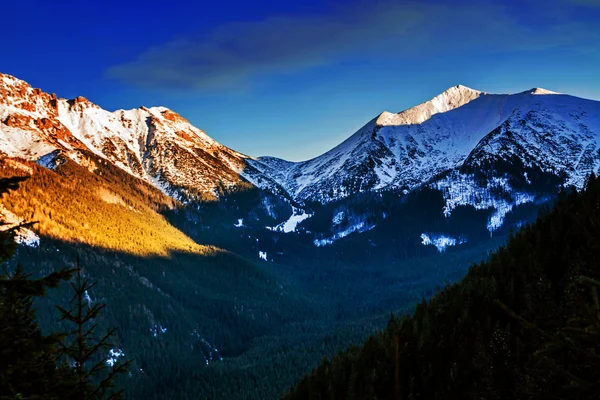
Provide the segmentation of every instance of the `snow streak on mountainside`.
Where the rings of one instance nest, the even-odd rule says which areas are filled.
[[[600,102],[560,94],[539,88],[511,95],[493,95],[460,86],[456,86],[427,102],[397,114],[385,112],[368,123],[343,143],[321,156],[305,162],[291,163],[272,158],[262,158],[248,162],[269,175],[282,186],[297,200],[314,200],[325,202],[341,199],[353,193],[383,189],[397,189],[408,191],[430,180],[440,173],[463,166],[466,160],[471,165],[481,164],[484,160],[518,158],[524,166],[537,167],[560,176],[564,175],[567,183],[581,187],[585,176],[599,166]]]
[[[368,231],[374,228],[376,225],[369,224],[363,221],[355,225],[352,225],[328,238],[319,238],[314,240],[313,243],[315,246],[320,247],[332,244],[336,241],[345,237],[352,233],[356,232],[360,233]]]
[[[174,112],[164,107],[141,108],[129,110],[106,111],[82,97],[71,100],[61,99],[33,88],[26,83],[11,76],[0,74],[0,151],[8,156],[36,160],[43,166],[52,167],[58,153],[63,152],[78,163],[85,162],[80,152],[84,150],[90,151],[106,159],[111,163],[133,175],[149,182],[173,197],[184,198],[199,197],[203,194],[215,194],[218,187],[226,188],[240,183],[244,178],[252,183],[277,191],[277,186],[271,179],[247,165],[245,156],[218,143]]]
[[[272,231],[277,231],[287,233],[295,232],[298,224],[306,219],[311,217],[312,215],[305,212],[301,209],[295,208],[297,207],[292,207],[292,215],[285,221],[274,227],[265,227]]]
[[[454,209],[459,206],[471,206],[478,210],[494,209],[492,213],[488,219],[487,228],[491,234],[503,224],[505,216],[516,206],[536,201],[536,197],[525,191],[519,191],[512,188],[507,177],[493,177],[484,185],[477,183],[472,175],[467,175],[454,171],[446,177],[435,182],[430,186],[443,192],[445,201],[445,205],[443,209],[444,216],[449,217]],[[539,200],[548,200],[544,198]]]
[[[428,245],[432,245],[441,253],[445,251],[447,247],[451,246],[455,246],[457,243],[457,239],[455,238],[443,235],[430,235],[423,232],[420,236],[422,244],[426,246]],[[458,239],[458,244],[462,244],[465,243],[465,239]]]

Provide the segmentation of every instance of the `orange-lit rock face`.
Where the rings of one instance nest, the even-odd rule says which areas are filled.
[[[57,112],[57,99],[55,94],[49,94],[44,92],[38,88],[33,88],[25,82],[8,75],[0,74],[0,105],[5,105],[13,107],[17,109],[32,113],[45,114],[52,116],[56,116]]]
[[[79,141],[75,139],[71,133],[60,121],[56,119],[46,118],[35,119],[35,125],[44,135],[48,141],[57,145],[57,146],[61,146],[60,141],[64,143],[74,144],[76,148],[83,147],[79,145]]]
[[[51,119],[47,118],[36,119],[35,123],[37,127],[43,130],[46,130],[50,128],[54,127],[54,123]]]
[[[193,139],[193,137],[187,132],[183,130],[181,130],[176,132],[177,136],[183,139],[183,140],[192,141]]]
[[[100,109],[100,107],[81,96],[79,96],[74,99],[70,100],[68,100],[69,105],[69,109],[70,111],[74,111],[81,112],[88,108],[95,108]]]
[[[161,112],[161,114],[163,118],[169,121],[174,122],[179,122],[188,123],[188,121],[183,118],[178,114],[170,110],[166,110]]]
[[[12,114],[7,117],[3,122],[6,125],[15,128],[28,129],[32,127],[32,117],[26,115]]]

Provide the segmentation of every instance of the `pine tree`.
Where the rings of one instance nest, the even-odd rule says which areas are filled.
[[[98,282],[90,283],[89,279],[82,277],[82,270],[78,262],[75,279],[71,284],[74,294],[70,302],[72,306],[69,310],[62,307],[57,306],[62,316],[61,320],[70,322],[74,327],[69,333],[67,340],[62,343],[63,353],[68,363],[73,367],[76,377],[75,390],[71,393],[69,398],[73,400],[118,399],[122,398],[123,390],[115,390],[115,377],[126,372],[131,361],[123,362],[119,361],[109,362],[110,357],[108,351],[111,347],[110,339],[114,336],[116,328],[111,329],[98,340],[95,336],[97,325],[96,319],[106,305],[98,303],[94,304],[87,300],[89,292]]]
[[[44,296],[46,288],[56,287],[60,281],[69,277],[70,271],[63,271],[38,280],[30,280],[18,266],[16,272],[12,274],[5,273],[0,279],[0,347],[0,399],[8,398],[35,399],[59,399],[69,381],[70,371],[56,363],[60,353],[59,343],[62,338],[61,334],[44,335],[35,320],[35,311],[33,307],[33,297]]]
[[[600,281],[586,277],[580,276],[574,279],[571,289],[575,294],[571,304],[575,312],[569,319],[566,326],[553,335],[544,334],[549,338],[548,342],[536,355],[539,362],[537,366],[539,371],[538,375],[553,382],[557,386],[554,391],[556,398],[565,399],[584,399],[597,397],[600,392],[600,304],[598,296],[598,289],[600,289]],[[590,289],[588,294],[585,289]]]

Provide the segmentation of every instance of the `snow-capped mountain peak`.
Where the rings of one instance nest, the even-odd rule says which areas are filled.
[[[459,85],[450,88],[432,99],[400,113],[383,112],[342,143],[319,157],[301,163],[287,164],[267,158],[256,161],[270,166],[264,171],[272,171],[271,176],[297,200],[314,200],[325,202],[341,199],[353,193],[383,189],[397,189],[409,191],[432,179],[436,175],[461,166],[468,158],[472,162],[474,148],[480,153],[491,148],[484,139],[494,132],[505,135],[509,132],[523,134],[516,146],[510,154],[520,151],[527,154],[517,155],[529,166],[534,158],[547,171],[550,167],[546,159],[557,165],[555,173],[567,173],[571,178],[566,180],[581,185],[584,175],[600,164],[597,153],[600,146],[600,102],[563,95],[539,87],[515,94],[491,94]],[[502,152],[502,147],[498,144],[493,151]]]
[[[448,89],[439,95],[423,103],[399,113],[392,113],[385,111],[377,118],[376,122],[378,126],[403,125],[420,124],[429,119],[434,115],[456,109],[485,94],[484,92],[472,89],[462,85],[458,85]]]
[[[551,95],[562,94],[557,92],[551,91],[543,88],[535,87],[537,88],[532,88],[532,89],[526,92],[532,95]]]
[[[45,93],[14,77],[2,74],[0,78],[0,152],[8,156],[40,161],[45,166],[50,166],[49,159],[53,159],[58,152],[77,162],[87,162],[82,152],[91,152],[133,175],[151,183],[173,197],[182,198],[192,198],[216,194],[218,188],[227,188],[248,180],[270,187],[275,183],[246,164],[246,156],[218,143],[178,114],[165,107],[141,107],[130,110],[107,111],[83,97],[67,100]]]

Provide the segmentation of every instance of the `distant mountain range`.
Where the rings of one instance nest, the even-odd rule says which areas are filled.
[[[85,152],[91,152],[124,171],[153,185],[168,195],[184,202],[217,197],[236,187],[252,185],[281,198],[295,206],[290,219],[299,223],[314,214],[316,205],[338,202],[358,194],[390,192],[403,196],[418,188],[426,186],[442,192],[445,200],[444,215],[449,216],[456,207],[467,206],[490,211],[487,227],[491,233],[502,224],[505,215],[518,205],[541,201],[556,193],[561,186],[570,185],[581,188],[587,175],[598,170],[600,163],[600,102],[583,99],[538,88],[511,95],[486,93],[457,85],[426,102],[399,113],[383,112],[339,145],[320,156],[304,162],[291,162],[272,157],[252,158],[222,145],[169,109],[157,107],[109,112],[81,97],[72,100],[60,99],[11,76],[0,74],[0,153],[33,161],[51,170],[68,158],[80,164],[88,163]],[[331,237],[344,232],[336,229],[332,220]]]

